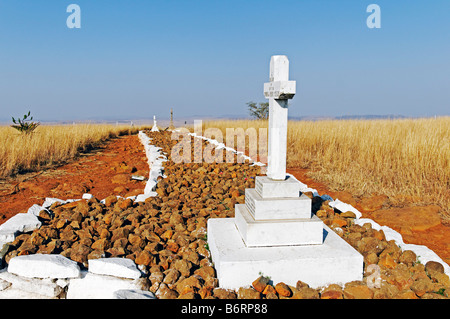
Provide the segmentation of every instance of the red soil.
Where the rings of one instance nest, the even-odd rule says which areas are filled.
[[[145,187],[145,181],[132,180],[131,175],[140,175],[148,178],[149,169],[143,147],[136,135],[131,136],[123,136],[106,142],[103,146],[68,163],[56,168],[46,169],[39,172],[31,173],[0,181],[0,223],[4,222],[11,217],[18,213],[25,213],[34,204],[42,204],[46,197],[52,197],[62,199],[79,199],[85,193],[90,193],[100,200],[110,195],[128,196],[142,194]]]

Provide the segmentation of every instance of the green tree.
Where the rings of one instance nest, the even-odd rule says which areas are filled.
[[[256,118],[257,119],[267,119],[269,115],[269,103],[267,102],[256,104],[258,103],[252,102],[248,102],[247,105],[251,116]]]

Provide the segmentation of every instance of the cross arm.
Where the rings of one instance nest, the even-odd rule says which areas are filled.
[[[274,81],[272,82],[264,83],[264,92],[265,98],[284,99],[292,99],[296,93],[296,81]]]

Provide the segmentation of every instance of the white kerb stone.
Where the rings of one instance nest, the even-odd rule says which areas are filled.
[[[148,291],[132,289],[121,289],[123,290],[118,290],[113,293],[114,298],[119,299],[157,299],[155,295],[152,292]]]
[[[123,278],[136,279],[141,277],[141,273],[138,269],[134,261],[128,258],[100,258],[98,259],[90,259],[88,262],[88,268],[91,273],[102,275],[107,275],[119,277]]]
[[[311,209],[311,199],[303,194],[299,197],[293,198],[294,197],[266,198],[262,198],[255,189],[245,189],[245,204],[255,220],[267,220],[286,219],[307,218],[311,218],[312,214]]]
[[[285,181],[276,181],[271,179],[266,176],[257,176],[255,180],[255,188],[259,195],[264,198],[294,197],[293,198],[300,196],[300,191],[301,185],[299,181],[292,177],[287,176]]]
[[[80,269],[77,263],[59,254],[34,254],[32,255],[27,255],[17,256],[10,259],[8,267],[8,272],[21,276],[31,278],[76,278],[80,276]]]
[[[339,284],[344,284],[351,281],[360,281],[363,277],[363,256],[324,224],[324,240],[322,245],[277,246],[273,247],[247,247],[243,241],[236,227],[234,218],[215,218],[208,220],[208,243],[219,283],[219,287],[229,289],[237,289],[251,284],[262,273],[266,276],[270,276],[273,282],[283,282],[294,287],[299,279],[314,288],[334,283]]]
[[[67,292],[66,299],[115,299],[115,292],[119,290],[143,290],[143,286],[144,282],[140,279],[128,279],[111,276],[94,274],[87,272],[82,272],[81,278],[71,280]]]
[[[7,298],[14,298],[23,299],[36,298],[40,299],[47,298],[55,298],[60,295],[63,290],[60,286],[55,283],[50,279],[43,279],[29,278],[20,276],[10,273],[6,271],[2,271],[0,274],[0,279],[4,281],[8,282],[12,285],[5,290],[0,292],[0,299]]]
[[[28,210],[27,213],[30,214],[37,216],[39,216],[40,210],[41,212],[44,208],[42,206],[36,204],[32,205]]]
[[[264,96],[269,99],[269,121],[268,144],[268,157],[267,176],[274,180],[285,180],[286,176],[286,163],[287,141],[288,105],[288,99],[292,99],[296,93],[296,81],[289,81],[289,61],[287,57],[283,55],[271,56],[270,67],[270,82],[264,84]]]
[[[320,245],[323,241],[323,223],[315,214],[312,218],[298,219],[259,220],[255,220],[248,211],[244,204],[237,204],[235,207],[235,223],[247,247],[277,246],[298,245]]]

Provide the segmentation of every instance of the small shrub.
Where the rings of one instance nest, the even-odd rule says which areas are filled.
[[[26,113],[21,120],[19,117],[17,120],[13,117],[12,118],[14,125],[10,126],[22,133],[29,134],[33,132],[40,124],[39,122],[32,122],[33,118],[34,117],[30,116],[30,110],[27,115]]]

